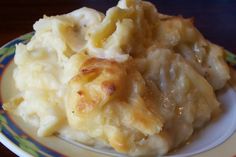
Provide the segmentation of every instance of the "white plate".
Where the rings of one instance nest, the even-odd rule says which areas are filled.
[[[82,145],[78,143],[64,139],[58,136],[55,136],[43,138],[38,138],[36,135],[36,129],[26,124],[18,117],[5,113],[1,107],[0,110],[0,142],[4,144],[8,148],[19,156],[40,156],[38,157],[51,156],[55,157],[64,156],[89,157],[103,157],[111,155],[120,156],[125,156],[117,153],[112,150],[101,149],[97,149]],[[189,156],[195,154],[200,157],[209,157],[222,156],[233,157],[236,153],[236,134],[234,133],[236,126],[236,95],[234,91],[230,86],[217,96],[222,104],[223,111],[224,111],[218,120],[209,124],[197,134],[196,140],[194,140],[189,144],[169,155],[172,156]],[[16,94],[16,91],[14,87],[14,82],[12,78],[12,71],[15,65],[12,61],[14,53],[14,47],[16,43],[27,42],[31,37],[33,33],[29,33],[18,38],[8,43],[0,49],[0,59],[1,89],[1,102],[4,102]],[[228,138],[227,142],[223,142]],[[105,154],[100,153],[105,151]]]

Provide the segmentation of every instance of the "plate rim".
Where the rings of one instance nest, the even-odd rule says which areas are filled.
[[[12,152],[18,156],[23,157],[33,157],[33,156],[19,147],[9,139],[0,131],[0,143],[1,143],[6,147]]]

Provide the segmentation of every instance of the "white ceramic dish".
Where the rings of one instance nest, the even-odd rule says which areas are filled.
[[[68,140],[58,136],[43,138],[38,138],[36,135],[36,130],[23,122],[20,118],[6,113],[0,107],[0,142],[4,144],[8,148],[19,156],[40,156],[38,157],[51,156],[55,157],[62,156],[91,157],[120,156],[124,157],[125,155],[120,154],[110,149],[102,149],[86,146],[73,141]],[[236,143],[236,133],[234,134],[236,127],[236,93],[229,85],[226,89],[218,94],[218,98],[222,104],[223,112],[219,118],[202,129],[191,142],[180,149],[167,155],[170,156],[175,157],[194,156],[192,155],[201,156],[213,157],[218,156],[234,156],[236,153],[235,147]],[[29,33],[14,40],[3,46],[0,50],[0,59],[1,89],[1,102],[5,101],[16,94],[16,91],[14,87],[14,82],[12,78],[12,71],[15,65],[12,61],[14,53],[14,44],[22,42],[27,42],[31,37],[33,33]]]

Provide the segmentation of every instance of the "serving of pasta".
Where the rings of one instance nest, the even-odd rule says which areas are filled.
[[[195,130],[200,129],[216,115],[221,111],[215,92],[223,87],[230,78],[228,66],[224,59],[225,50],[221,47],[210,42],[194,27],[192,19],[186,19],[180,16],[170,16],[159,13],[153,4],[139,0],[120,0],[116,6],[109,9],[105,14],[89,8],[84,7],[67,14],[49,17],[45,16],[34,24],[35,33],[29,43],[16,45],[16,51],[14,59],[16,66],[13,75],[18,94],[3,105],[5,110],[21,117],[24,121],[37,128],[37,135],[41,137],[59,134],[65,137],[85,144],[95,146],[110,147],[118,152],[133,156],[146,155],[163,155],[183,144],[191,137]]]

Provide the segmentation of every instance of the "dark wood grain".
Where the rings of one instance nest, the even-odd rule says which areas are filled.
[[[0,155],[3,157],[12,157],[16,156],[16,155],[6,148],[4,145],[0,144]]]
[[[176,0],[150,0],[157,5],[159,11],[163,13],[175,15],[182,15],[187,18],[194,17],[196,25],[203,34],[207,38],[211,41],[216,43],[220,45],[233,52],[236,52],[236,1],[232,0],[200,0],[196,1]],[[0,3],[0,46],[11,40],[21,35],[32,31],[32,26],[34,22],[40,18],[45,14],[50,16],[51,15],[66,13],[83,6],[86,6],[94,8],[104,12],[110,7],[115,5],[118,2],[115,0],[56,0],[52,1],[46,0],[39,0],[35,1],[29,0],[2,0]],[[1,145],[0,150],[0,156],[14,156],[14,154],[9,151]]]

